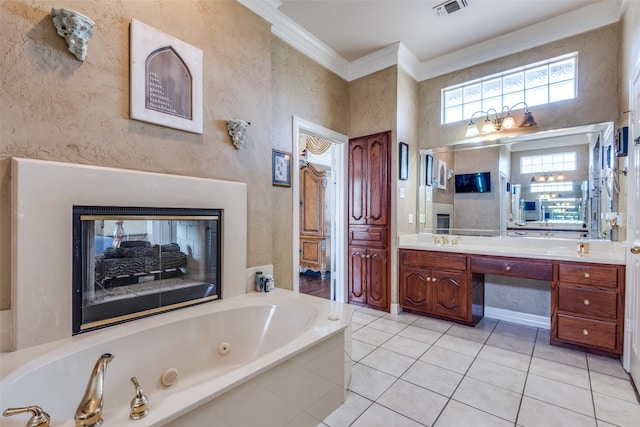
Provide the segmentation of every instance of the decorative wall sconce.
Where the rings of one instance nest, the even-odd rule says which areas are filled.
[[[548,175],[532,176],[532,177],[530,181],[533,183],[537,182],[540,183],[546,183],[558,181],[563,181],[565,177],[561,174],[552,175],[550,174],[546,174]]]
[[[227,121],[227,129],[229,134],[236,149],[240,149],[246,141],[247,137],[247,132],[248,126],[252,123],[237,119],[232,119]]]
[[[519,102],[510,108],[504,105],[500,114],[493,107],[486,111],[477,111],[473,113],[467,126],[465,137],[474,137],[482,134],[486,134],[503,130],[509,130],[515,128],[515,121],[511,113],[517,106],[523,104],[525,108],[523,119],[519,127],[523,128],[528,127],[536,126],[537,124],[528,106],[525,102]],[[480,124],[474,123],[473,118],[479,114],[485,116],[485,120]]]
[[[64,38],[68,46],[68,50],[74,54],[78,60],[83,61],[86,59],[88,42],[92,36],[92,29],[95,25],[93,21],[87,17],[79,13],[65,9],[59,8],[53,8],[51,12],[53,19],[53,23],[59,35]]]

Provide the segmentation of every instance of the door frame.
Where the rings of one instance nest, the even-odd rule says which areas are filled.
[[[347,302],[347,270],[346,266],[347,254],[347,228],[346,224],[347,214],[347,160],[348,136],[337,132],[297,116],[293,116],[292,127],[293,142],[292,165],[293,215],[292,247],[293,251],[292,288],[294,292],[299,292],[299,226],[299,202],[299,164],[300,144],[299,137],[301,132],[313,136],[325,139],[335,144],[336,168],[335,172],[336,178],[335,212],[336,233],[332,238],[335,242],[335,252],[332,257],[335,261],[335,268],[332,264],[331,270],[336,272],[336,278],[332,275],[331,279],[337,286],[331,287],[332,293],[331,298],[339,302]]]

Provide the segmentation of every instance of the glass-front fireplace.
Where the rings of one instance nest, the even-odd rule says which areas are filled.
[[[221,295],[221,230],[222,210],[205,209],[126,207],[73,206],[73,334],[79,333],[183,307],[219,299]]]

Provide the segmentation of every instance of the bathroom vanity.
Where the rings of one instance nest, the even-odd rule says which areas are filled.
[[[489,237],[447,237],[444,241],[441,236],[420,234],[401,236],[399,255],[399,304],[404,310],[445,319],[472,326],[482,319],[484,310],[485,275],[497,275],[518,278],[527,278],[550,282],[550,335],[552,344],[574,347],[617,356],[622,354],[624,319],[624,246],[613,242],[591,242],[591,252],[579,255],[576,249],[577,243],[568,239],[533,239]]]

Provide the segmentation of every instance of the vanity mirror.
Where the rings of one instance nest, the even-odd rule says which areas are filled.
[[[569,128],[488,139],[474,138],[443,146],[420,150],[420,162],[418,206],[419,232],[424,233],[487,236],[552,237],[611,240],[616,226],[613,213],[617,208],[619,187],[614,144],[614,122],[607,122]]]

